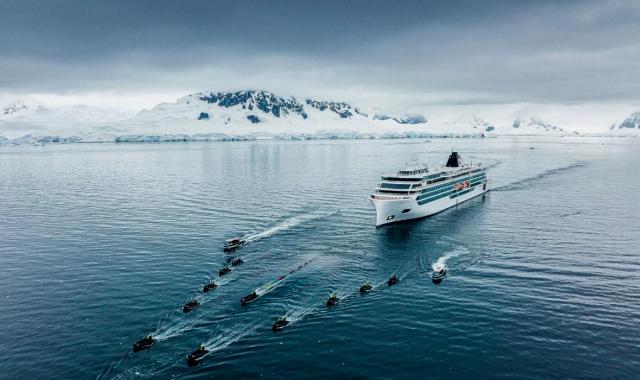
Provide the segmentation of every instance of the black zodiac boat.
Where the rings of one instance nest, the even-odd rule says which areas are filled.
[[[326,303],[327,307],[331,307],[336,305],[339,300],[338,295],[337,297],[336,293],[332,293],[328,299],[327,298]]]
[[[230,268],[227,266],[226,266],[219,270],[219,276],[223,276],[231,272],[231,268]]]
[[[245,244],[245,240],[238,238],[234,238],[226,241],[224,247],[224,252],[232,252],[234,251]]]
[[[192,299],[192,300],[185,304],[182,309],[184,313],[190,312],[191,311],[199,306],[200,304],[196,299]]]
[[[258,296],[255,290],[252,292],[246,296],[241,299],[241,305],[245,306],[252,302],[259,297]]]
[[[218,285],[215,282],[211,281],[209,282],[203,286],[203,292],[205,292],[205,293],[216,288],[217,288]]]
[[[392,275],[388,280],[388,286],[391,286],[397,284],[399,281],[398,277],[396,275]]]
[[[436,269],[438,270],[433,271],[431,277],[432,281],[434,284],[438,284],[442,282],[442,281],[446,276],[447,271],[446,268],[440,267]]]
[[[359,289],[359,292],[363,294],[368,292],[372,290],[373,289],[372,285],[368,283],[364,283]]]
[[[150,348],[156,341],[157,340],[150,335],[147,335],[137,342],[133,344],[133,352],[137,352],[146,349]]]
[[[233,266],[237,266],[243,263],[244,262],[240,257],[236,257],[238,258],[234,258],[231,262],[232,267]]]
[[[279,331],[282,329],[290,323],[285,317],[281,317],[276,320],[276,321],[272,326],[272,331],[275,332]]]
[[[187,362],[189,366],[193,366],[197,365],[204,356],[209,353],[209,352],[204,345],[200,345],[196,350],[189,354],[187,358]]]

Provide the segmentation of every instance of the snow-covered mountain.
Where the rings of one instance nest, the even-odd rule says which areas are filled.
[[[400,124],[419,124],[428,123],[425,117],[421,115],[415,114],[410,114],[403,118],[394,117],[383,114],[376,114],[373,116],[373,120],[393,120]]]
[[[114,109],[81,105],[75,105],[60,107],[50,107],[31,97],[22,97],[10,98],[6,96],[0,96],[0,136],[5,138],[0,143],[10,140],[14,142],[31,142],[35,140],[49,141],[47,140],[66,141],[71,137],[78,141],[95,133],[95,128],[102,128],[111,121],[129,119],[133,114]]]
[[[615,123],[611,125],[610,130],[618,134],[632,134],[636,135],[640,134],[640,111],[636,111],[627,117],[623,122],[619,123]]]
[[[384,124],[394,125],[427,123],[426,119],[420,115],[392,116],[381,118],[376,115],[370,118],[367,113],[348,103],[343,102],[308,99],[299,102],[294,96],[282,97],[267,91],[246,90],[234,92],[200,92],[188,95],[179,99],[174,103],[163,103],[151,109],[140,112],[134,119],[138,121],[163,123],[167,119],[197,120],[217,124],[241,126],[245,124],[252,124],[254,129],[261,129],[254,124],[266,123],[271,124],[287,124],[291,122],[299,123],[300,128],[318,121],[354,121],[369,120],[390,121]],[[330,128],[329,124],[324,128]]]
[[[351,138],[393,136],[402,137],[409,133],[417,133],[421,124],[423,132],[428,120],[424,116],[413,114],[399,114],[381,118],[346,102],[331,100],[322,100],[307,98],[301,101],[291,95],[285,97],[266,91],[245,90],[232,92],[218,92],[208,91],[194,93],[181,98],[175,102],[160,104],[149,110],[144,110],[126,122],[128,133],[124,136],[119,136],[118,141],[136,141],[151,136],[152,141],[168,139],[219,139],[221,135],[230,138],[315,138],[320,137]]]
[[[512,129],[518,130],[513,133],[522,134],[541,134],[542,131],[545,134],[564,134],[565,130],[557,126],[550,123],[544,121],[537,117],[531,117],[525,120],[519,118],[513,121]]]
[[[8,120],[19,117],[33,114],[44,108],[42,103],[31,97],[17,97],[17,98],[0,95],[0,120]]]
[[[471,122],[471,126],[474,130],[478,130],[482,133],[493,133],[495,130],[495,126],[491,123],[487,122],[484,120],[478,117],[474,117],[473,121]]]
[[[408,105],[405,113],[400,105],[393,114],[377,108],[366,109],[343,101],[281,96],[268,91],[243,90],[230,92],[203,91],[190,94],[169,103],[162,103],[134,114],[98,107],[80,106],[51,107],[29,98],[0,98],[0,137],[0,143],[98,142],[220,140],[275,138],[305,139],[312,138],[350,138],[458,136],[505,135],[575,135],[574,131],[598,133],[606,132],[614,115],[629,114],[629,107],[618,107],[590,105],[571,106],[528,104],[453,105],[416,108]],[[613,125],[616,130],[639,130],[639,113],[635,113],[622,123]]]
[[[30,107],[21,100],[16,101],[2,105],[2,108],[0,110],[0,117],[6,118],[29,111]]]

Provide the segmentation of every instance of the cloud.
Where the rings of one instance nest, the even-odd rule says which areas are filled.
[[[410,102],[415,105],[533,102],[546,103],[621,102],[631,103],[640,101],[640,7],[635,3],[611,1],[549,2],[417,2],[355,1],[351,2],[173,1],[100,2],[89,4],[83,1],[44,2],[4,1],[0,15],[0,92],[54,94],[62,98],[82,100],[83,94],[107,94],[113,98],[134,99],[141,107],[157,99],[169,100],[188,92],[204,89],[268,89],[284,94],[339,98],[384,106]]]

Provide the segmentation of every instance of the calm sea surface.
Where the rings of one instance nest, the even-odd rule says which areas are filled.
[[[7,378],[319,378],[640,378],[640,142],[634,139],[546,138],[343,141],[131,144],[88,144],[0,149],[0,377]],[[484,199],[477,198],[428,219],[375,229],[374,212],[367,199],[382,173],[397,171],[413,153],[434,166],[442,164],[453,147],[466,159],[488,166],[493,189]],[[245,235],[250,242],[236,254],[246,261],[224,277],[216,290],[203,295],[200,290],[208,278],[218,281],[217,273],[226,260],[221,247],[226,238]],[[310,260],[309,264],[248,306],[241,307],[239,298]],[[203,343],[212,351],[198,367],[188,368],[184,356]],[[450,273],[440,286],[433,285],[428,276],[434,262],[446,262]],[[150,350],[132,354],[131,345],[147,333],[160,339]],[[275,318],[286,314],[293,323],[277,334],[269,329]],[[203,304],[191,313],[183,314],[180,306],[194,296]],[[333,290],[343,298],[338,306],[328,310],[323,302]],[[364,297],[355,293],[365,280],[378,286]],[[390,289],[383,283],[394,272],[402,279]]]

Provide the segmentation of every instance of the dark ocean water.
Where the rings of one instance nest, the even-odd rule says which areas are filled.
[[[153,144],[141,145],[76,145],[0,148],[0,375],[5,378],[227,378],[250,377],[279,378],[640,378],[640,143],[634,139],[500,138],[486,139],[407,140]],[[398,170],[413,153],[432,164],[442,164],[453,147],[467,159],[488,165],[493,192],[430,218],[379,229],[374,228],[374,211],[367,200],[381,173]],[[250,236],[250,243],[237,253],[246,261],[223,279],[219,288],[205,295],[199,291],[206,279],[215,279],[226,258],[220,246],[234,235]],[[309,260],[313,261],[247,307],[239,306],[240,297]],[[189,368],[184,357],[202,342],[212,351],[198,367]],[[433,285],[428,276],[434,262],[445,261],[450,273],[440,286]],[[161,339],[150,350],[132,354],[131,344],[149,332]],[[275,317],[287,315],[294,322],[279,333],[269,331]],[[195,296],[203,305],[189,314],[183,314],[180,305]],[[339,305],[329,310],[322,303],[333,290],[343,297]],[[355,293],[364,280],[379,285],[364,297]],[[392,273],[400,275],[400,283],[390,288],[383,284]]]

